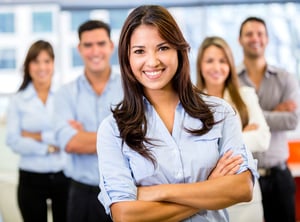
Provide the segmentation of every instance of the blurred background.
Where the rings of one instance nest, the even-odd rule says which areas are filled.
[[[120,30],[129,11],[140,4],[159,4],[167,7],[175,17],[191,47],[190,58],[192,71],[191,76],[192,80],[196,81],[195,68],[196,53],[201,42],[206,36],[218,35],[224,38],[229,44],[233,50],[236,64],[242,63],[242,52],[238,42],[239,28],[242,21],[249,16],[257,16],[262,18],[266,21],[270,40],[267,50],[267,58],[268,62],[284,68],[300,79],[300,27],[297,22],[300,18],[300,1],[260,1],[252,0],[248,1],[204,0],[163,0],[159,1],[141,0],[132,0],[128,3],[122,0],[112,0],[108,1],[100,0],[64,0],[56,1],[38,0],[34,1],[18,0],[0,0],[0,212],[3,222],[21,222],[16,202],[15,192],[17,180],[18,157],[5,144],[5,118],[7,106],[11,95],[16,92],[22,79],[22,67],[25,55],[30,45],[39,38],[51,42],[54,48],[56,58],[54,84],[61,85],[75,78],[82,73],[82,62],[77,50],[78,39],[77,34],[77,28],[83,22],[89,19],[100,19],[110,24],[112,31],[112,38],[115,43],[115,52],[112,60],[113,68],[118,70],[117,46]],[[289,133],[291,139],[300,139],[299,129]]]

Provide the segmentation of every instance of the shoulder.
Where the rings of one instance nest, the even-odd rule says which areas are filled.
[[[57,88],[56,93],[57,95],[62,96],[67,94],[72,93],[72,94],[78,91],[78,85],[80,81],[81,77],[80,76],[75,79],[67,83],[62,84],[61,86]]]
[[[247,98],[251,96],[256,96],[256,93],[254,88],[253,87],[245,86],[241,86],[239,89],[240,94],[243,99],[245,98],[243,97],[247,97]]]
[[[258,97],[256,93],[254,88],[246,86],[243,86],[239,88],[239,91],[242,99],[248,108],[257,105],[255,104],[259,105],[258,101]]]
[[[103,120],[100,124],[98,130],[98,136],[100,135],[107,134],[105,135],[110,134],[114,135],[117,134],[119,135],[119,132],[117,124],[115,118],[114,118],[112,113],[105,118]]]
[[[231,113],[235,113],[232,106],[225,100],[217,97],[206,95],[200,95],[202,99],[210,108],[215,115],[222,115]]]
[[[288,72],[284,69],[280,67],[268,64],[267,67],[267,71],[272,74],[287,74]]]
[[[285,69],[283,68],[272,65],[269,65],[268,63],[267,69],[267,73],[271,75],[277,75],[280,79],[284,79],[290,76],[290,77],[294,77],[294,75],[293,75]]]
[[[11,100],[16,101],[26,100],[30,100],[32,98],[36,96],[36,93],[34,88],[31,82],[25,89],[18,91],[12,96]]]
[[[12,106],[13,104],[17,104],[21,102],[23,99],[23,91],[19,91],[17,92],[13,95],[10,97],[9,101],[9,105]]]
[[[238,75],[239,76],[246,72],[246,69],[244,63],[240,63],[240,64],[236,66],[236,71]]]
[[[110,81],[115,85],[117,85],[121,86],[122,84],[121,78],[121,74],[117,72],[112,72],[110,77]]]
[[[287,88],[296,86],[297,84],[298,86],[298,81],[295,75],[294,75],[286,70],[282,68],[271,65],[268,65],[267,70],[267,74],[269,78],[271,77],[275,77],[272,79],[276,79],[276,83],[277,81],[283,87],[287,87]]]

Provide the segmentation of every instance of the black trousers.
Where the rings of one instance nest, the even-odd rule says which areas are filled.
[[[98,195],[100,191],[99,187],[95,186],[92,186],[85,184],[77,182],[78,181],[71,180],[70,185],[69,195],[68,206],[67,214],[68,222],[112,222],[112,221],[109,215],[107,215],[104,208],[98,199]]]
[[[47,222],[47,199],[51,199],[52,204],[53,222],[65,222],[66,218],[67,200],[69,184],[69,180],[62,172],[54,173],[36,173],[20,170],[19,170],[18,199],[18,203],[21,213],[24,222]]]
[[[265,222],[296,222],[295,203],[295,196],[296,188],[294,179],[288,167],[284,169],[280,169],[276,168],[275,169],[271,169],[269,175],[263,176],[258,179],[260,184],[262,195],[262,200],[264,212]]]

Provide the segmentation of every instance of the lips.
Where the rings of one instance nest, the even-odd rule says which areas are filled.
[[[41,79],[42,78],[49,76],[49,72],[41,72],[37,73],[37,77],[38,75]]]
[[[90,61],[94,64],[98,64],[103,60],[99,57],[93,57]]]
[[[148,77],[146,78],[152,79],[156,79],[160,77],[162,73],[162,70],[157,70],[159,71],[143,71],[143,73]]]
[[[257,43],[251,43],[253,44],[249,44],[249,47],[254,50],[257,50],[261,48],[261,44]]]
[[[222,75],[223,74],[217,73],[211,73],[210,76],[215,79],[220,78]]]

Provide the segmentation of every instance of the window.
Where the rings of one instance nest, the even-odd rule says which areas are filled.
[[[0,16],[0,32],[3,33],[14,33],[15,29],[14,24],[14,14],[12,13],[1,13]]]
[[[78,27],[84,22],[88,20],[90,15],[90,11],[71,11],[71,31],[77,31]]]
[[[115,47],[115,48],[110,61],[112,65],[119,65],[118,56],[118,48],[116,44]]]
[[[76,47],[74,47],[70,50],[72,50],[72,67],[78,67],[83,66],[83,62],[79,53]]]
[[[52,13],[50,12],[33,12],[32,16],[32,20],[33,24],[32,25],[33,30],[31,30],[35,33],[44,32],[52,32]]]
[[[15,69],[16,67],[16,53],[15,49],[0,49],[0,69]]]
[[[112,29],[121,29],[126,18],[128,14],[128,10],[121,9],[117,10],[118,9],[114,10],[110,10],[110,24]]]
[[[196,77],[196,58],[199,45],[206,36],[211,36],[216,35],[224,38],[228,43],[232,49],[236,65],[238,65],[242,62],[243,56],[242,49],[238,42],[239,30],[241,22],[248,16],[256,16],[264,19],[267,25],[269,36],[269,42],[265,52],[267,61],[271,64],[274,64],[285,69],[291,73],[296,75],[300,73],[299,70],[300,65],[299,43],[300,36],[298,21],[299,17],[300,4],[252,4],[230,5],[221,5],[200,7],[175,7],[171,9],[183,31],[184,35],[191,46],[191,62],[192,80],[194,81]],[[195,19],[196,17],[204,19]]]

